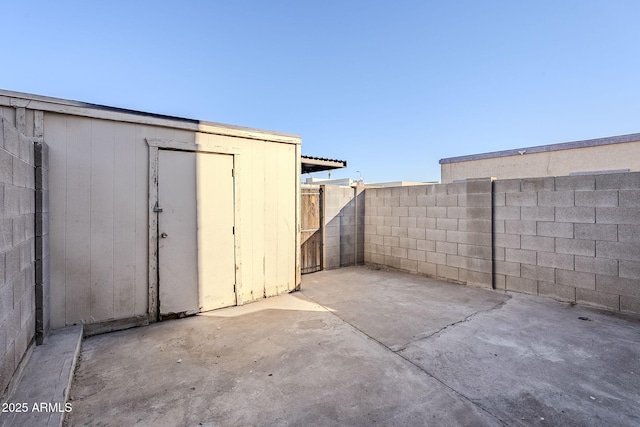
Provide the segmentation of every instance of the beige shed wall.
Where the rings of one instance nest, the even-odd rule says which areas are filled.
[[[640,141],[622,143],[528,154],[448,163],[441,165],[441,183],[448,183],[458,180],[477,178],[494,177],[498,179],[524,178],[554,176],[562,176],[577,172],[584,172],[628,169],[632,172],[640,170]]]
[[[200,145],[231,147],[235,153],[236,175],[236,191],[240,191],[240,224],[236,224],[236,228],[240,234],[240,251],[237,261],[241,270],[241,290],[240,299],[244,303],[295,289],[297,261],[296,239],[297,231],[298,176],[299,152],[294,144],[280,143],[201,133],[196,133],[195,142]]]
[[[53,329],[76,323],[92,323],[143,315],[148,312],[148,256],[149,236],[148,227],[149,149],[146,139],[151,138],[172,140],[179,142],[216,144],[227,150],[231,147],[236,155],[236,191],[240,192],[240,223],[236,225],[241,242],[237,250],[243,303],[296,288],[297,249],[297,165],[299,161],[299,145],[208,134],[188,130],[44,112],[44,138],[50,147],[50,178],[51,320]]]

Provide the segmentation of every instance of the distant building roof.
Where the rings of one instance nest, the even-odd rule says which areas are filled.
[[[516,149],[492,152],[454,157],[441,159],[438,163],[443,164],[462,162],[485,159],[512,156],[516,156],[524,154],[538,153],[589,147],[640,141],[640,133],[595,139],[546,145]]]
[[[317,157],[307,156],[302,155],[301,158],[302,169],[302,173],[308,173],[331,170],[335,169],[344,168],[347,166],[347,161]]]
[[[437,184],[437,181],[429,182],[423,182],[401,181],[395,181],[391,182],[371,183],[365,183],[366,188],[374,188],[395,187],[416,186],[420,186]]]
[[[305,184],[312,185],[327,185],[348,186],[352,186],[355,182],[350,178],[342,178],[334,179],[316,178],[312,177],[310,178],[306,178]]]

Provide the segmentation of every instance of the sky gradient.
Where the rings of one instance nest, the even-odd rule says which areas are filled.
[[[358,178],[360,173],[366,182],[440,180],[440,158],[640,132],[640,0],[436,1],[190,1],[39,1],[3,3],[0,22],[3,33],[0,85],[3,89],[302,135],[302,154],[347,160],[349,167],[331,176]]]

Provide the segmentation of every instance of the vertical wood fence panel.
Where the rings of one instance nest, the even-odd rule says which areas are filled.
[[[302,274],[310,273],[322,270],[322,220],[321,216],[322,208],[322,192],[321,188],[303,188],[301,195],[301,271]]]

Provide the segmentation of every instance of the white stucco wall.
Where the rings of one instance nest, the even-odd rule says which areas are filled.
[[[441,183],[446,183],[464,179],[494,177],[498,179],[524,178],[568,175],[574,173],[619,170],[640,171],[640,141],[629,142],[551,151],[519,154],[507,156],[454,162],[441,164]]]

